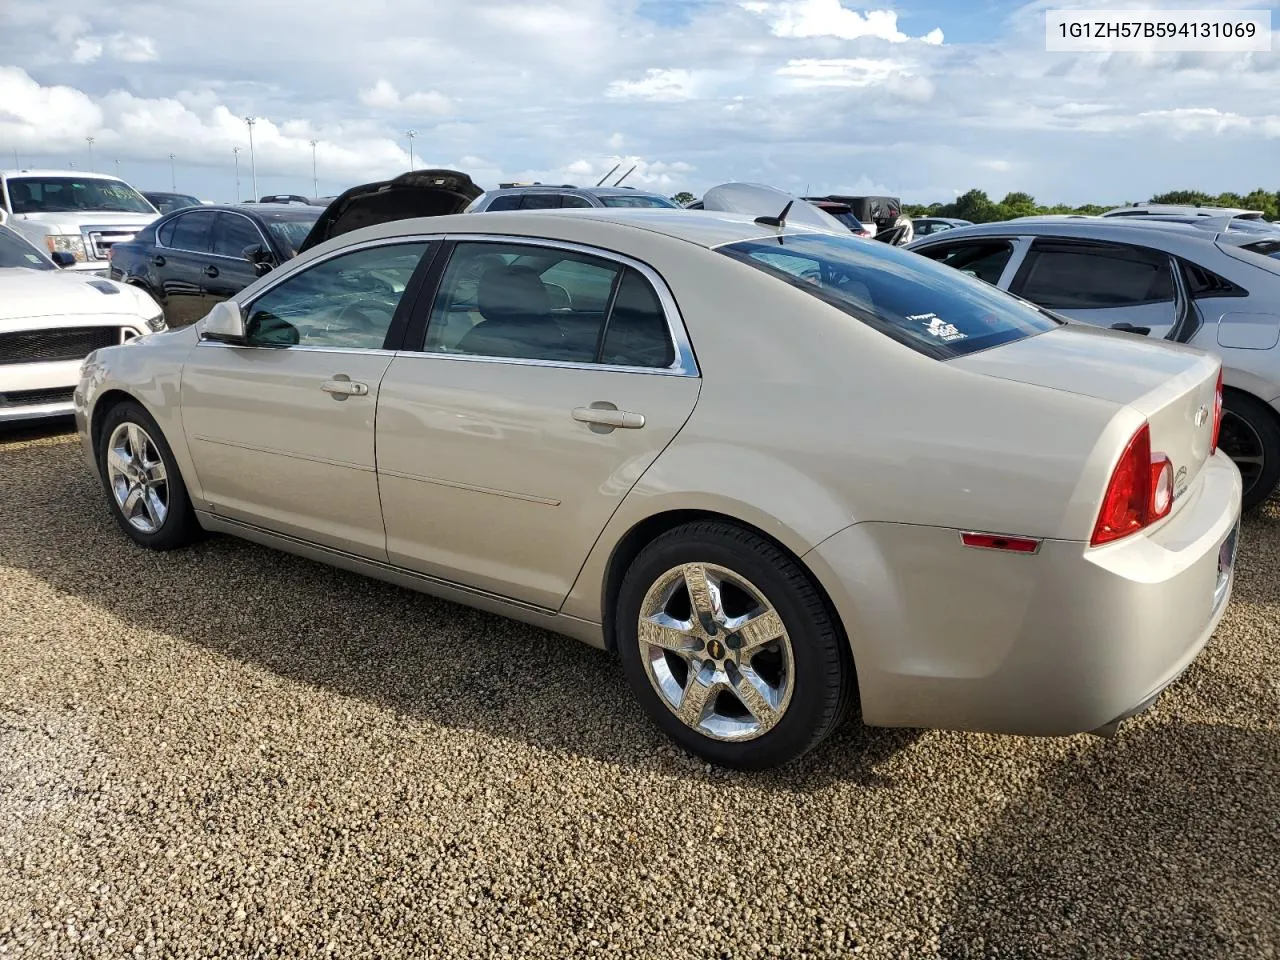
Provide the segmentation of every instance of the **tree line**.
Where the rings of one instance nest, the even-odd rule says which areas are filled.
[[[1039,205],[1033,196],[1022,191],[1009,192],[1000,202],[993,201],[985,191],[974,188],[961,195],[953,203],[913,204],[903,204],[903,212],[912,217],[929,216],[963,219],[978,223],[1001,221],[1018,217],[1057,214],[1074,214],[1097,215],[1122,204],[1118,203],[1075,206],[1062,204],[1047,206]],[[1261,211],[1268,220],[1276,220],[1280,215],[1280,191],[1274,192],[1258,188],[1246,194],[1227,192],[1215,195],[1195,190],[1177,190],[1153,196],[1150,203],[1243,208]],[[685,204],[695,199],[692,193],[683,190],[672,197],[677,203]]]
[[[1001,221],[1019,217],[1058,214],[1075,214],[1096,215],[1122,205],[1118,203],[1074,206],[1062,204],[1047,206],[1040,205],[1030,194],[1018,191],[1008,193],[1000,202],[993,201],[983,190],[971,189],[949,204],[935,203],[927,205],[904,204],[903,209],[908,216],[933,216],[963,219],[978,223]],[[1259,189],[1246,194],[1227,192],[1216,195],[1194,190],[1177,190],[1153,196],[1150,203],[1244,208],[1261,211],[1268,220],[1275,220],[1280,212],[1280,193]]]

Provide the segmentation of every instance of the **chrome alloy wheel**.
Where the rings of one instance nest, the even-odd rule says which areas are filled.
[[[741,741],[754,739],[768,732],[782,719],[790,703],[794,684],[794,662],[791,641],[778,613],[753,583],[727,569],[711,564],[689,563],[668,570],[651,586],[642,603],[637,635],[647,676],[665,705],[690,729],[716,740]]]
[[[108,482],[116,503],[125,519],[136,529],[147,534],[155,533],[164,523],[169,511],[169,492],[165,466],[154,441],[144,429],[135,423],[125,422],[116,427],[109,438],[106,461]]]

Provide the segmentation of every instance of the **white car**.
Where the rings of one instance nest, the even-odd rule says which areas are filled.
[[[95,349],[118,344],[166,328],[160,306],[143,290],[98,277],[59,268],[46,254],[10,229],[0,226],[0,423],[73,414],[72,398],[82,360]]]
[[[7,225],[49,254],[65,254],[72,258],[64,265],[71,269],[105,275],[109,267],[109,252],[112,245],[132,239],[135,233],[158,217],[160,213],[144,196],[122,179],[102,174],[88,174],[72,170],[0,170],[0,225]]]

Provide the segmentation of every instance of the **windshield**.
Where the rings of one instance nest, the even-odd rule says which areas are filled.
[[[616,196],[602,196],[598,198],[605,207],[613,207],[678,208],[678,204],[664,197],[653,195],[620,195]]]
[[[830,214],[836,219],[855,233],[864,229],[863,224],[850,212],[838,212]]]
[[[15,232],[6,227],[0,226],[0,268],[27,268],[41,270],[57,269],[54,264],[36,248]]]
[[[881,244],[868,244],[850,235],[804,234],[734,243],[716,249],[722,253],[791,284],[910,347],[943,360],[1034,335],[1060,326],[1059,320],[983,282],[910,252]]]
[[[146,198],[164,215],[178,209],[202,205],[200,200],[193,196],[177,194],[146,194]]]
[[[96,212],[121,212],[147,214],[156,214],[155,210],[141,194],[123,182],[103,178],[49,177],[20,177],[7,180],[12,213],[18,214],[51,213],[91,211]]]
[[[323,212],[322,208],[314,207],[314,216],[285,219],[275,219],[267,221],[266,225],[276,243],[291,257],[297,255],[298,249],[311,231],[319,215]]]

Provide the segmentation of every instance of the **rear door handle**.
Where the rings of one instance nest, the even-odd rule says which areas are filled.
[[[203,271],[204,275],[211,278],[216,278],[219,274],[217,267],[212,265],[207,265]]]
[[[336,400],[344,400],[350,396],[366,396],[369,391],[368,385],[361,382],[352,381],[347,378],[338,377],[323,382],[321,389],[330,394]]]
[[[609,408],[587,407],[577,407],[572,412],[573,418],[580,422],[616,428],[633,429],[644,428],[646,421],[642,414]]]
[[[165,257],[157,255],[152,258],[152,265],[159,267],[163,267],[166,262]]]

